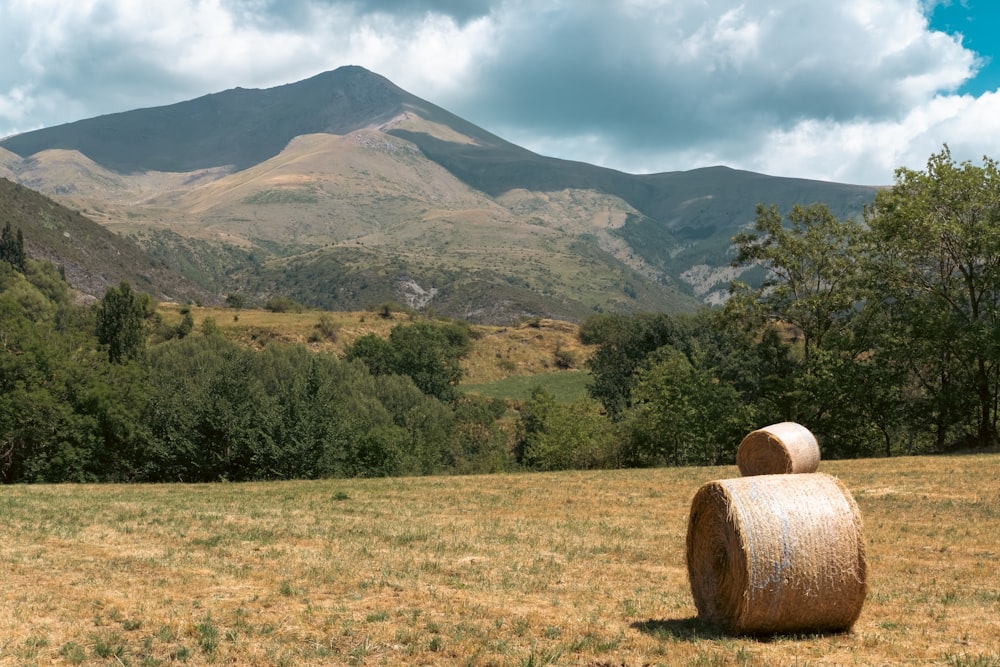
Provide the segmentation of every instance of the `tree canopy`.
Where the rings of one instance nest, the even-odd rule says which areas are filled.
[[[23,237],[5,226],[0,241],[0,482],[249,480],[632,466],[732,464],[739,441],[751,429],[781,421],[799,421],[816,435],[825,458],[922,453],[997,445],[1000,404],[1000,180],[996,161],[954,163],[946,146],[921,170],[899,169],[893,187],[882,189],[860,219],[837,220],[821,203],[797,206],[786,212],[761,204],[752,228],[732,239],[736,265],[766,274],[761,285],[735,284],[727,306],[685,315],[654,313],[596,315],[580,324],[580,340],[596,348],[589,361],[589,399],[565,404],[540,387],[523,403],[463,396],[459,386],[474,335],[468,324],[418,319],[394,327],[386,337],[362,336],[347,347],[343,358],[271,341],[257,352],[227,339],[209,318],[197,330],[189,310],[175,327],[158,322],[153,300],[122,282],[91,307],[72,304],[69,289],[55,265],[22,257]],[[337,338],[336,328],[327,320],[323,336]]]

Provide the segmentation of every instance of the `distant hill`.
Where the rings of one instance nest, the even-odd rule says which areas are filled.
[[[875,188],[769,176],[719,167],[640,176],[532,153],[403,90],[383,77],[358,67],[345,67],[298,82],[264,90],[234,89],[167,106],[123,112],[29,132],[0,141],[0,173],[76,207],[214,293],[238,291],[257,301],[279,293],[316,306],[348,310],[392,300],[475,321],[503,323],[531,315],[577,320],[592,312],[679,311],[721,301],[735,273],[730,267],[730,238],[753,219],[756,205],[825,202],[838,217],[857,215],[874,196]]]
[[[213,302],[214,296],[186,280],[161,262],[153,260],[133,242],[116,235],[75,211],[69,209],[30,189],[0,177],[0,225],[10,223],[13,228],[22,230],[27,257],[38,260],[49,260],[61,267],[70,286],[82,293],[96,297],[102,295],[107,288],[127,279],[134,288],[162,300]]]

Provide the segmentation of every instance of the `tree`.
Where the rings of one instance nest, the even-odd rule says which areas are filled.
[[[454,403],[454,425],[451,435],[452,445],[449,466],[452,471],[459,474],[494,473],[508,471],[514,462],[512,447],[513,429],[503,427],[508,423],[500,421],[507,410],[505,400],[467,395]]]
[[[464,373],[459,362],[469,351],[471,344],[468,328],[455,324],[433,324],[426,321],[410,325],[398,325],[390,331],[389,341],[394,353],[394,371],[400,374],[408,375],[421,390],[441,400],[450,401],[458,397],[457,385]]]
[[[6,263],[0,263],[0,298],[5,302],[4,309],[12,314],[17,314],[37,322],[51,320],[58,308],[59,304],[53,301],[46,292],[33,283],[28,275],[17,271],[13,265]]]
[[[66,291],[52,284],[59,274],[51,263],[30,262],[27,274],[16,273],[10,264],[0,264],[0,458],[0,482],[124,481],[133,479],[134,452],[144,433],[139,413],[145,399],[143,368],[110,364],[94,344],[93,325],[80,315],[83,309],[65,303]]]
[[[175,333],[178,338],[183,338],[192,332],[194,328],[194,318],[189,308],[182,311],[182,318],[180,323],[176,326]]]
[[[422,322],[409,325],[398,325],[391,330],[388,341],[371,334],[359,338],[346,352],[346,360],[361,359],[373,375],[394,374],[409,376],[421,391],[444,401],[454,400],[459,395],[456,387],[463,373],[460,363],[471,347],[471,335],[467,326],[452,323],[440,324]]]
[[[225,301],[226,307],[234,309],[241,309],[245,307],[246,301],[245,297],[241,294],[237,293],[231,293],[226,296]]]
[[[898,168],[893,188],[880,191],[865,215],[869,233],[870,307],[879,312],[887,326],[880,353],[906,365],[927,401],[923,413],[932,417],[938,449],[965,436],[982,447],[997,442],[998,368],[1000,364],[1000,172],[996,161],[984,156],[982,167],[966,162],[956,165],[947,146],[929,158],[925,171]]]
[[[662,349],[649,369],[640,372],[634,392],[634,405],[627,414],[624,423],[629,442],[626,453],[626,463],[633,465],[715,465],[734,462],[736,446],[749,428],[747,416],[749,411],[732,385],[718,381],[709,371],[694,366],[683,353],[670,347]]]
[[[139,355],[143,351],[145,337],[144,322],[148,300],[133,292],[128,282],[122,281],[119,286],[109,288],[96,308],[96,333],[99,342],[107,347],[109,360],[115,363],[122,363]]]
[[[843,456],[871,451],[877,439],[891,436],[897,428],[886,420],[898,418],[900,394],[893,384],[899,377],[883,364],[884,359],[875,355],[877,337],[883,336],[877,314],[867,307],[867,247],[864,227],[857,220],[837,220],[823,204],[794,207],[784,222],[776,207],[758,206],[754,232],[741,233],[733,239],[738,253],[734,266],[759,266],[768,272],[764,283],[754,290],[744,284],[736,284],[726,310],[735,317],[742,317],[762,338],[780,336],[789,341],[787,358],[774,357],[783,370],[773,391],[781,419],[803,422],[823,441],[827,453]]]
[[[661,347],[679,341],[679,334],[673,319],[665,314],[644,313],[632,316],[620,315],[601,315],[590,318],[581,324],[579,334],[581,342],[590,345],[598,345],[598,349],[587,362],[593,376],[588,390],[591,396],[600,401],[613,419],[618,419],[632,403],[631,391],[635,381],[635,374],[645,361],[648,355]]]
[[[345,360],[350,361],[359,360],[363,362],[373,376],[393,373],[395,368],[392,346],[384,339],[374,334],[368,334],[357,339],[345,352]]]
[[[742,306],[766,319],[794,326],[802,335],[804,357],[808,361],[813,349],[822,346],[830,333],[840,333],[856,312],[859,295],[856,279],[861,226],[854,220],[837,220],[823,204],[804,207],[796,205],[788,215],[787,228],[776,206],[758,205],[754,232],[742,232],[732,239],[738,254],[733,264],[738,267],[761,266],[769,273],[760,288],[751,290],[745,285],[736,285],[730,308]]]
[[[300,313],[305,310],[305,306],[286,296],[276,296],[269,299],[264,305],[265,309],[277,313],[285,313],[287,312]]]
[[[26,269],[26,260],[22,230],[19,227],[15,234],[9,221],[0,233],[0,261],[5,261],[11,264],[18,271],[24,273]]]
[[[567,404],[558,403],[551,393],[540,387],[535,387],[522,413],[524,436],[519,446],[521,462],[528,467],[539,470],[588,469],[611,467],[617,463],[617,453],[613,436],[613,425],[598,412],[597,405],[590,401]]]

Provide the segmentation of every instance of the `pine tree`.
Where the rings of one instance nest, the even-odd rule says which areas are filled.
[[[16,234],[16,248],[14,265],[20,272],[24,273],[26,268],[26,258],[24,246],[24,240],[22,231],[19,227]]]
[[[16,269],[20,272],[24,273],[26,260],[24,248],[24,242],[22,232],[19,227],[16,233],[13,230],[10,222],[8,221],[0,234],[0,260],[8,262]]]
[[[97,315],[96,332],[99,342],[108,347],[109,360],[114,363],[122,363],[139,355],[144,346],[144,323],[145,309],[143,299],[134,292],[128,282],[124,281],[117,287],[110,287],[97,305]]]

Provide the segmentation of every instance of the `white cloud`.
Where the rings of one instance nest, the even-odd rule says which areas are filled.
[[[1000,133],[985,128],[1000,128],[1000,94],[989,93],[977,98],[970,96],[938,96],[913,109],[900,119],[840,123],[807,119],[789,131],[774,132],[767,138],[773,150],[758,155],[742,166],[757,171],[847,182],[886,185],[891,184],[895,169],[902,166],[914,169],[923,169],[929,156],[947,144],[956,160],[977,162],[985,155],[1000,156]]]
[[[718,163],[779,174],[871,183],[889,183],[898,164],[919,166],[946,141],[956,156],[979,145],[974,157],[1000,148],[983,142],[1000,135],[996,96],[958,97],[953,94],[981,63],[958,39],[930,30],[921,0],[849,0],[809,3],[798,0],[627,0],[618,4],[593,0],[482,0],[478,2],[374,0],[173,0],[165,4],[131,0],[6,0],[0,8],[0,92],[0,135],[110,112],[173,102],[236,86],[263,87],[294,81],[346,64],[358,64],[386,76],[400,86],[535,151],[635,172],[683,169]]]

